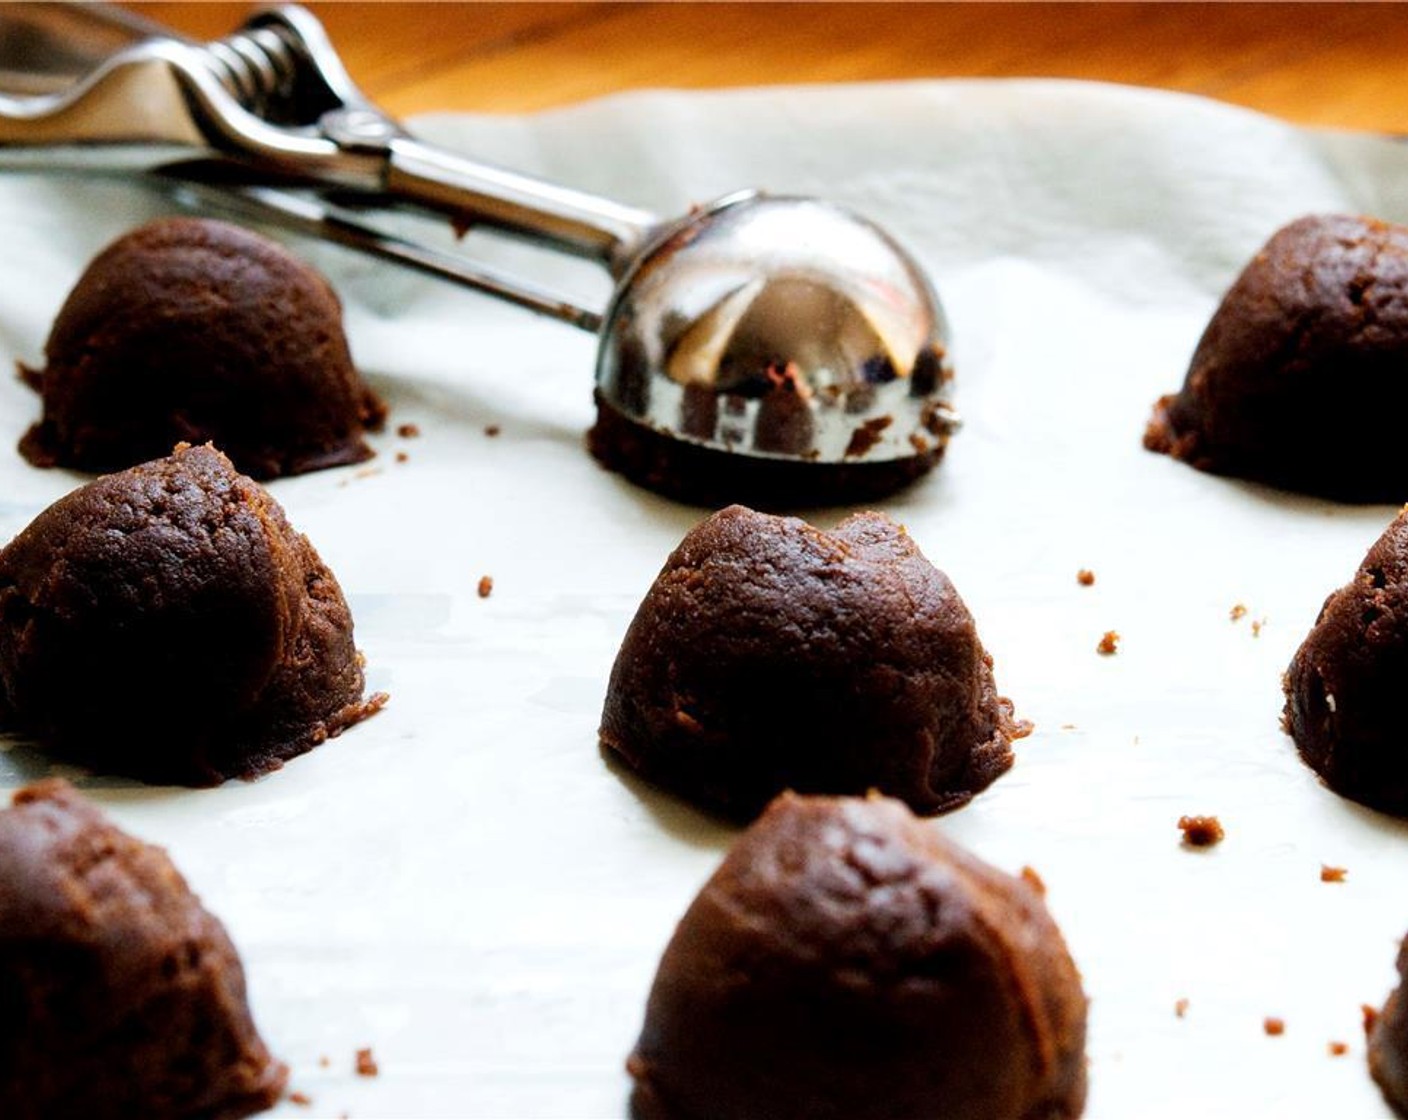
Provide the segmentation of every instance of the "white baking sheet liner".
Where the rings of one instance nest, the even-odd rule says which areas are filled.
[[[937,474],[885,505],[959,588],[995,661],[998,683],[1036,727],[1010,773],[968,807],[933,824],[1006,870],[1034,865],[1088,985],[1091,1117],[1383,1116],[1387,1111],[1366,1072],[1359,1007],[1388,993],[1397,941],[1408,929],[1408,827],[1344,801],[1317,783],[1279,728],[1281,674],[1327,593],[1347,580],[1395,509],[1333,505],[1198,473],[1139,445],[1151,402],[1179,385],[1201,328],[1234,274],[1277,226],[1308,212],[1349,211],[1408,221],[1408,150],[1388,139],[1306,132],[1253,113],[1183,96],[1066,82],[953,82],[625,96],[528,118],[440,117],[422,121],[424,135],[480,157],[670,214],[744,185],[828,196],[889,226],[932,273],[955,328],[956,402],[968,420]],[[678,918],[735,833],[606,766],[594,737],[608,671],[632,612],[672,546],[704,512],[663,501],[599,469],[584,451],[594,339],[572,329],[323,245],[293,242],[331,275],[345,300],[353,354],[394,410],[374,463],[277,482],[270,488],[340,576],[375,687],[393,696],[384,713],[261,781],[196,792],[80,776],[80,782],[124,828],[166,847],[242,948],[259,1024],[313,1106],[282,1105],[282,1117],[619,1117],[630,1088],[623,1070],[658,956]],[[0,360],[39,362],[49,323],[87,258],[164,203],[130,186],[12,175],[0,178]],[[84,479],[0,452],[0,538]],[[606,283],[582,264],[475,242],[465,247],[600,304]],[[39,411],[33,393],[0,379],[0,440],[11,448]],[[1228,838],[1204,854],[1180,847],[1181,814],[1218,814]],[[0,755],[0,787],[15,787],[49,769],[38,755],[12,748]],[[381,1075],[356,1077],[352,1053],[371,1045]],[[1321,863],[1348,868],[1344,884],[1321,883]],[[1115,657],[1095,653],[1108,629],[1123,636]],[[1263,1034],[1265,1016],[1285,1019],[1284,1036]]]

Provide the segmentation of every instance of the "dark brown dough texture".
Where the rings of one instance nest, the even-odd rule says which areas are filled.
[[[263,479],[361,461],[374,454],[361,437],[365,429],[380,427],[387,411],[351,365],[338,298],[320,274],[273,241],[236,226],[203,218],[168,218],[145,225],[114,242],[89,265],[59,313],[46,344],[47,369],[32,376],[43,394],[43,417],[21,441],[21,451],[33,465],[115,471],[167,454],[177,442],[215,442],[244,473]]]
[[[1328,597],[1313,628],[1295,654],[1285,677],[1286,704],[1283,719],[1303,758],[1335,792],[1374,808],[1408,818],[1408,727],[1404,721],[1404,682],[1408,680],[1408,514],[1402,512],[1369,550],[1351,582]]]
[[[1181,392],[1158,401],[1144,438],[1145,447],[1182,459],[1201,470],[1259,481],[1290,490],[1346,501],[1401,503],[1408,499],[1408,458],[1403,455],[1398,419],[1408,412],[1408,228],[1361,217],[1335,215],[1304,217],[1279,230],[1249,264],[1225,296],[1200,340]]]
[[[47,780],[17,792],[13,807],[0,813],[0,1099],[6,1120],[232,1120],[269,1108],[280,1098],[288,1070],[269,1054],[250,1017],[241,962],[221,923],[204,909],[164,852],[122,833],[64,782]]]
[[[1397,962],[1400,984],[1390,995],[1382,1010],[1374,1019],[1368,1040],[1368,1061],[1371,1074],[1386,1099],[1399,1117],[1408,1117],[1408,1008],[1405,1004],[1404,984],[1408,981],[1408,943],[1400,946]]]
[[[651,587],[629,628],[611,673],[600,730],[601,743],[642,776],[713,812],[750,819],[781,791],[860,794],[875,788],[929,814],[963,805],[1013,765],[1010,740],[1031,728],[1013,719],[1011,703],[996,692],[990,663],[968,610],[946,577],[929,563],[902,528],[881,513],[856,513],[829,534],[794,518],[777,517],[734,506],[713,515],[688,533]]]
[[[937,424],[922,449],[902,458],[874,462],[850,461],[827,463],[729,453],[661,433],[625,417],[597,393],[597,421],[586,437],[589,451],[606,468],[643,487],[682,502],[711,509],[740,502],[758,509],[777,511],[854,504],[879,500],[917,481],[939,464],[947,447],[948,433]]]
[[[1058,1120],[1080,1116],[1086,1095],[1085,1042],[1087,1005],[1077,970],[1038,892],[1028,883],[998,872],[960,849],[891,799],[821,798],[783,794],[737,842],[683,917],[663,956],[647,1004],[644,1027],[627,1067],[637,1083],[631,1106],[637,1120]]]
[[[54,503],[0,552],[0,722],[34,737],[56,753],[104,772],[128,774],[153,782],[204,785],[273,769],[376,710],[383,698],[362,701],[363,671],[353,640],[352,619],[337,582],[306,538],[291,528],[277,502],[253,482],[235,472],[224,455],[208,447],[180,447],[172,456],[98,479]]]

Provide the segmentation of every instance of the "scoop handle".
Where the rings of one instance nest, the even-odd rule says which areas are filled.
[[[472,160],[402,135],[387,143],[387,193],[393,197],[453,213],[566,252],[604,262],[616,276],[635,258],[659,220],[652,213],[496,166]]]
[[[152,21],[109,4],[85,3],[68,4],[16,2],[0,4],[0,93],[21,94],[41,94],[57,92],[85,77],[110,57],[135,43],[154,38],[179,39],[183,38]]]

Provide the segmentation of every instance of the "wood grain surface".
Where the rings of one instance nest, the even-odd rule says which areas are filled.
[[[1127,83],[1203,94],[1304,123],[1408,133],[1408,4],[1148,4],[707,3],[312,3],[357,81],[372,97],[398,116],[439,109],[516,113],[551,107],[631,88],[681,88],[946,77],[1066,77]],[[248,5],[233,3],[135,3],[127,6],[201,38],[217,37],[237,27]]]

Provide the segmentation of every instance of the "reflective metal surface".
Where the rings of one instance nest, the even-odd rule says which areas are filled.
[[[835,463],[889,460],[926,452],[955,427],[956,418],[946,405],[947,327],[937,299],[917,264],[880,228],[838,207],[814,199],[745,194],[721,200],[678,224],[652,244],[626,273],[605,318],[596,378],[603,397],[619,412],[664,434],[733,452]]]

